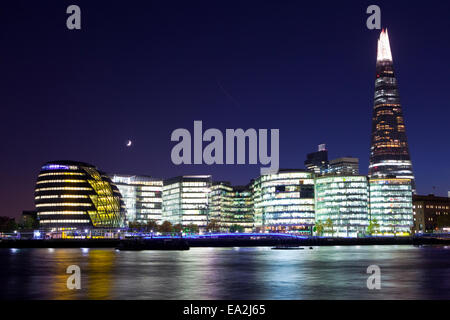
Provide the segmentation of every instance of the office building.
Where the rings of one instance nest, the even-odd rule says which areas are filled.
[[[253,231],[254,227],[253,195],[250,189],[249,185],[245,186],[234,186],[233,188],[232,201],[233,199],[232,211],[233,221],[229,228],[232,232],[233,227],[238,226],[240,231],[249,232]]]
[[[316,152],[311,153],[307,154],[307,158],[304,162],[305,168],[309,171],[314,173],[318,175],[327,172],[328,168],[328,152],[326,149],[326,145],[321,143],[318,147],[318,151]]]
[[[331,176],[320,176],[315,179],[315,221],[325,224],[328,220],[332,222],[332,227],[326,229],[324,235],[328,236],[349,237],[357,237],[365,234],[368,223],[368,182],[366,176],[354,175],[345,176],[341,175]]]
[[[394,235],[399,236],[410,235],[413,225],[412,189],[410,179],[389,178],[383,179],[380,178],[374,179],[369,179],[369,221],[375,221],[379,224],[378,235]]]
[[[252,182],[255,222],[255,230],[263,232],[269,231],[290,232],[294,232],[304,234],[311,234],[314,223],[314,173],[303,170],[281,170],[275,174],[262,175]]]
[[[161,179],[157,179],[147,176],[111,174],[111,178],[118,188],[121,194],[127,210],[127,221],[145,224],[150,221],[161,222],[162,214],[162,196],[163,182]]]
[[[209,200],[209,209],[210,219],[218,222],[222,231],[231,232],[238,231],[251,232],[254,226],[253,207],[253,200],[252,193],[248,186],[232,186],[227,182],[216,182],[212,184]]]
[[[383,30],[378,41],[374,104],[372,120],[372,129],[369,172],[369,178],[390,178],[388,177],[411,179],[411,183],[413,191],[415,190],[415,185],[412,165],[410,157],[405,125],[402,109],[399,96],[397,80],[394,73],[393,63],[387,30]]]
[[[168,221],[174,224],[180,224],[186,226],[190,224],[194,224],[198,226],[200,230],[204,230],[209,222],[208,205],[208,199],[212,183],[210,175],[193,175],[191,176],[181,176],[165,180],[164,182],[162,199],[163,199],[162,221]]]
[[[328,174],[339,175],[358,175],[359,173],[359,160],[358,158],[348,157],[343,157],[335,159],[329,161],[329,167],[327,172]]]
[[[226,229],[224,225],[225,224],[233,219],[231,215],[232,201],[232,195],[233,189],[229,182],[213,182],[212,185],[208,200],[209,215],[210,219],[216,221],[220,224],[221,230],[225,230]]]
[[[450,198],[446,197],[440,197],[432,195],[425,196],[421,195],[414,195],[413,198],[414,226],[414,231],[417,233],[427,233],[450,232]]]

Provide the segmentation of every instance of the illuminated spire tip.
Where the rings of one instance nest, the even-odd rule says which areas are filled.
[[[390,46],[388,34],[388,31],[383,29],[380,34],[380,36],[378,42],[377,61],[381,61],[386,60],[392,61],[392,58]]]

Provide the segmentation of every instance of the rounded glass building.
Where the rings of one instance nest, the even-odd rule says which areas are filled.
[[[42,166],[37,180],[35,192],[35,203],[41,228],[55,230],[66,230],[98,228],[120,228],[124,226],[126,210],[119,191],[108,176],[100,171],[96,167],[86,163],[70,161],[51,161]]]

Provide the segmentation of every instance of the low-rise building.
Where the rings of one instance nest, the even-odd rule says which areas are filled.
[[[450,198],[431,195],[426,196],[422,195],[413,195],[414,228],[415,233],[423,233],[446,232],[450,231]]]

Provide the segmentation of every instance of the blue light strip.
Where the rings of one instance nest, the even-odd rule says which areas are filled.
[[[63,165],[53,164],[49,164],[51,165],[46,165],[42,167],[42,170],[68,170],[69,168],[69,166]]]
[[[182,239],[180,238],[187,239],[200,239],[223,238],[248,238],[253,237],[268,238],[273,237],[297,239],[308,239],[308,236],[299,236],[290,234],[276,233],[220,233],[216,234],[192,235],[187,235],[181,236],[177,235],[171,236],[145,236],[141,238],[146,239]]]

